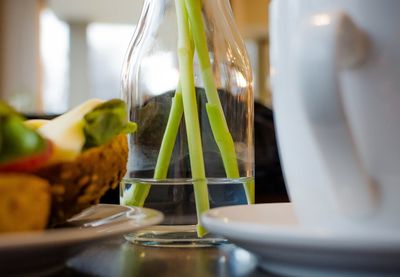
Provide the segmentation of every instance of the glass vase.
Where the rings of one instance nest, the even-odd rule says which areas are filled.
[[[221,243],[226,240],[207,233],[200,223],[201,214],[210,208],[254,202],[253,102],[252,74],[247,53],[232,16],[229,0],[146,0],[135,32],[129,46],[123,67],[122,80],[122,98],[127,102],[130,120],[138,124],[137,132],[129,136],[129,157],[127,174],[120,186],[120,201],[122,205],[143,206],[160,210],[164,213],[165,219],[162,225],[149,228],[129,235],[127,239],[136,243],[160,246],[201,246]]]

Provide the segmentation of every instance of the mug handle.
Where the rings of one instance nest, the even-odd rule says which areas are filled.
[[[346,91],[341,91],[339,80],[340,70],[355,70],[366,57],[368,48],[368,41],[366,36],[345,13],[323,13],[314,15],[305,22],[296,36],[295,65],[303,107],[321,156],[326,165],[331,181],[331,187],[336,199],[336,203],[342,214],[353,217],[361,217],[369,215],[377,208],[377,187],[366,171],[352,135],[350,125],[346,116],[342,95]]]

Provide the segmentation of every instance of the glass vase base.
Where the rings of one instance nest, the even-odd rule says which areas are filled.
[[[159,225],[142,229],[124,236],[126,240],[132,243],[140,245],[155,247],[187,248],[211,247],[229,243],[227,239],[217,235],[212,234],[208,234],[201,238],[197,236],[196,227],[195,225],[189,225],[169,226]]]

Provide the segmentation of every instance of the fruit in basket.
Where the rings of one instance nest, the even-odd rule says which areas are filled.
[[[0,172],[21,171],[26,172],[33,171],[39,167],[50,158],[52,148],[50,142],[45,139],[36,132],[24,124],[24,119],[9,106],[4,103],[0,102]]]
[[[30,186],[40,179],[49,184],[49,191],[51,200],[50,217],[46,222],[53,224],[60,223],[89,206],[98,202],[101,197],[107,190],[116,186],[125,174],[128,152],[127,139],[125,134],[136,130],[136,124],[128,121],[125,103],[120,100],[115,99],[105,102],[101,100],[93,99],[52,120],[32,120],[26,121],[11,108],[4,103],[0,103],[0,143],[0,170],[13,180],[10,184],[19,184],[21,175],[25,180],[25,186]],[[30,198],[21,194],[14,194],[15,199]],[[34,200],[37,190],[28,190]],[[0,194],[0,202],[6,199],[4,195]],[[0,179],[0,185],[7,181]]]

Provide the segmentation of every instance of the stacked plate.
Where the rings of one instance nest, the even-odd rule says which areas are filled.
[[[329,230],[306,228],[300,225],[290,203],[278,203],[276,204],[259,204],[247,206],[235,206],[213,209],[206,213],[202,218],[203,224],[212,232],[223,235],[239,246],[256,254],[259,258],[260,266],[268,272],[293,276],[320,276],[367,275],[376,276],[395,275],[400,276],[400,233],[390,232],[380,233],[368,231],[356,233],[341,233]]]

